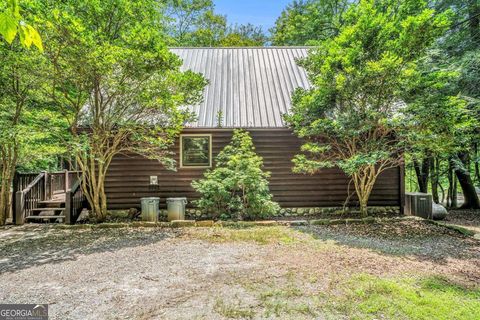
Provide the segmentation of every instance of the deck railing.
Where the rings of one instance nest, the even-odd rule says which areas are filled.
[[[79,173],[78,171],[70,171],[64,170],[66,171],[48,173],[47,186],[47,197],[52,198],[55,194],[64,193],[71,188],[76,181],[78,177]]]
[[[16,173],[13,180],[13,190],[11,200],[11,211],[12,221],[15,225],[16,221],[16,192],[25,189],[38,175],[38,173],[32,173],[22,174]]]
[[[33,209],[37,207],[39,202],[46,200],[46,194],[47,196],[46,188],[47,174],[46,172],[42,172],[35,177],[24,189],[16,192],[15,195],[15,218],[14,220],[16,224],[22,224],[26,218],[32,215]]]

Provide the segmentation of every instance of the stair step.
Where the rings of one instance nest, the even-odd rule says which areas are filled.
[[[28,219],[57,219],[59,218],[62,219],[66,217],[63,215],[57,215],[53,216],[29,216],[25,218]]]
[[[65,208],[59,207],[47,207],[43,208],[35,208],[31,210],[37,212],[46,211],[61,211],[65,210]]]
[[[65,202],[65,200],[43,200],[45,201],[40,201],[37,203],[44,204],[64,204]]]

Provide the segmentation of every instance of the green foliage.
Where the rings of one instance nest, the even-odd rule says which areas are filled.
[[[201,90],[206,82],[200,75],[189,72],[180,72],[181,60],[169,51],[164,42],[164,36],[161,31],[161,17],[158,12],[156,1],[135,1],[109,0],[105,1],[75,1],[71,3],[55,4],[52,19],[45,22],[50,41],[47,50],[55,67],[54,82],[58,93],[55,97],[64,114],[70,121],[72,128],[88,125],[94,132],[72,130],[76,139],[73,146],[87,152],[91,152],[92,144],[98,142],[111,132],[112,136],[121,135],[122,139],[115,148],[114,153],[121,151],[133,151],[161,160],[164,153],[155,151],[165,150],[186,121],[193,116],[188,110],[180,110],[177,106],[193,104],[201,99]]]
[[[3,225],[10,211],[10,194],[12,182],[15,171],[28,171],[35,172],[55,166],[58,162],[57,156],[64,151],[59,145],[59,139],[58,132],[66,129],[65,123],[58,123],[58,114],[52,106],[45,95],[44,80],[41,76],[46,67],[46,58],[37,51],[29,51],[25,46],[15,43],[0,42],[0,94],[0,225]]]
[[[272,43],[275,45],[313,45],[318,42],[332,37],[337,35],[343,22],[342,15],[350,5],[350,1],[346,0],[315,0],[299,1],[295,0],[282,12],[271,31],[272,35]]]
[[[434,3],[439,10],[450,10],[455,27],[443,37],[437,41],[432,50],[434,54],[430,54],[428,58],[430,63],[429,68],[433,70],[443,69],[455,71],[456,75],[452,80],[446,83],[444,91],[449,95],[457,95],[467,102],[466,107],[470,113],[470,117],[474,119],[477,123],[480,121],[480,92],[478,89],[480,85],[480,23],[477,16],[480,15],[480,3],[477,1],[469,1],[464,4],[449,0],[439,0]],[[480,132],[477,127],[469,131],[464,131],[463,143],[466,151],[474,144],[480,142]],[[419,95],[424,95],[423,91]]]
[[[417,59],[424,54],[426,49],[449,25],[447,14],[437,14],[423,3],[416,1],[383,1],[363,0],[357,5],[351,6],[342,18],[344,22],[337,36],[321,41],[300,64],[305,67],[313,87],[307,90],[297,90],[294,95],[292,113],[286,116],[287,121],[299,136],[306,139],[307,143],[303,148],[303,153],[295,157],[296,171],[312,173],[322,169],[337,166],[351,176],[363,212],[376,179],[381,172],[400,163],[404,142],[399,137],[399,102],[406,85],[414,78],[417,72]]]
[[[476,1],[461,2],[449,0],[436,0],[431,3],[439,12],[448,12],[453,25],[446,34],[436,40],[425,56],[419,60],[418,67],[404,93],[403,98],[407,105],[404,111],[404,138],[408,145],[407,166],[415,165],[419,188],[426,190],[429,177],[431,181],[431,188],[435,200],[438,186],[442,192],[442,199],[445,194],[443,186],[448,186],[448,197],[450,201],[446,203],[456,206],[456,178],[452,171],[462,176],[462,192],[470,195],[464,205],[474,207],[475,192],[472,184],[468,182],[472,163],[475,169],[474,173],[478,184],[480,180],[480,170],[478,166],[478,145],[480,138],[478,127],[480,119],[480,95],[477,89],[480,85],[479,62],[480,26],[477,18],[480,13],[480,3]]]
[[[5,3],[6,7],[0,6],[0,16],[0,35],[3,36],[7,43],[11,44],[18,34],[20,39],[20,43],[26,48],[30,48],[32,44],[42,52],[43,48],[42,40],[37,30],[32,26],[24,21],[20,13],[20,6],[18,0],[7,0]]]
[[[216,168],[206,172],[203,179],[192,182],[192,186],[201,194],[201,199],[195,203],[200,209],[217,217],[237,219],[255,219],[275,215],[279,208],[278,204],[272,201],[272,196],[269,191],[268,182],[269,173],[262,170],[263,164],[262,158],[256,154],[252,140],[247,131],[236,130],[233,135],[231,143],[222,150],[216,158]]]
[[[176,46],[211,47],[244,46],[263,46],[267,41],[267,37],[260,27],[256,27],[251,24],[228,26],[227,17],[215,13],[215,7],[212,0],[165,0],[165,14],[168,20],[167,31],[171,38],[169,45]]]
[[[401,123],[404,127],[401,132],[403,138],[406,142],[407,151],[415,157],[421,158],[427,155],[435,157],[452,155],[465,149],[470,143],[470,134],[478,125],[474,114],[468,107],[467,101],[459,95],[457,91],[452,89],[459,77],[459,72],[439,63],[441,59],[441,52],[432,49],[425,58],[420,61],[418,69],[414,72],[403,93],[403,99],[407,104],[402,112],[404,116]]]
[[[167,0],[165,7],[165,14],[169,19],[169,23],[167,27],[167,32],[171,37],[172,45],[177,46],[211,46],[221,38],[226,27],[226,17],[214,13],[214,5],[212,0]]]
[[[225,36],[220,40],[219,46],[224,47],[230,47],[241,46],[245,47],[254,46],[263,46],[267,41],[267,37],[263,31],[261,27],[256,27],[251,24],[247,24],[243,25],[236,25],[227,29]]]
[[[67,143],[82,173],[84,191],[92,209],[98,220],[104,220],[106,213],[106,198],[104,190],[104,179],[112,158],[119,153],[133,152],[158,161],[171,168],[174,163],[168,149],[185,123],[194,117],[189,109],[179,107],[197,104],[202,98],[202,90],[206,83],[203,77],[190,71],[180,72],[181,60],[169,50],[166,44],[163,23],[158,1],[97,0],[65,1],[60,2],[51,0],[39,3],[34,9],[43,21],[42,25],[49,40],[45,48],[53,69],[48,75],[53,88],[51,97],[69,123],[71,136]]]
[[[0,85],[2,89],[0,93],[0,148],[7,153],[7,149],[15,150],[16,154],[14,166],[21,171],[37,172],[51,168],[56,168],[58,164],[58,157],[66,151],[61,145],[61,141],[64,136],[63,131],[67,129],[67,123],[61,119],[59,114],[53,105],[49,103],[48,98],[45,94],[44,80],[42,76],[47,64],[45,57],[38,52],[26,50],[23,46],[0,43],[0,59],[2,63],[0,67]],[[0,160],[5,160],[3,151],[0,156]]]

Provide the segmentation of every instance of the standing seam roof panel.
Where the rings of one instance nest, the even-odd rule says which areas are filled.
[[[190,107],[197,114],[197,121],[187,124],[187,127],[209,128],[218,127],[217,119],[219,110],[223,112],[222,127],[229,128],[281,128],[286,126],[283,120],[283,115],[291,109],[291,97],[294,90],[299,87],[307,89],[311,87],[304,69],[297,65],[296,59],[305,57],[308,53],[308,47],[251,47],[249,48],[172,48],[171,51],[179,56],[183,61],[182,70],[191,70],[202,74],[210,82],[204,90],[204,99],[199,105]]]
[[[282,99],[281,106],[278,106],[282,108],[280,111],[282,115],[287,112],[286,106],[291,104],[290,103],[290,96],[291,94],[286,83],[284,69],[284,65],[282,65],[282,66],[276,69],[277,73],[277,77],[280,79],[280,85],[279,89],[282,93],[281,96]],[[281,60],[280,59],[280,55],[278,51],[272,51],[275,56],[274,60],[275,59],[279,59],[279,61],[283,61]]]
[[[281,83],[281,79],[278,75],[278,70],[281,68],[270,64],[270,73],[272,81],[272,85],[274,83],[273,92],[277,92],[281,94],[273,94],[273,102],[275,107],[271,109],[274,116],[275,126],[282,126],[282,115],[284,112],[280,109],[283,105],[283,101]],[[265,51],[269,58],[270,63],[274,60],[273,51],[269,50]],[[273,81],[273,79],[278,79],[278,81]]]
[[[259,123],[261,127],[268,127],[268,121],[266,121],[267,116],[266,114],[268,107],[267,102],[268,104],[268,97],[267,99],[268,92],[265,88],[268,84],[265,78],[264,80],[265,68],[265,63],[262,56],[261,51],[253,51],[257,55],[255,60],[256,64],[256,74],[255,72],[256,77],[255,82],[258,86],[259,92],[258,91],[259,103],[258,108],[260,115]]]

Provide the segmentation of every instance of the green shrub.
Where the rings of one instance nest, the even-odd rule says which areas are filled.
[[[263,159],[255,153],[255,148],[249,133],[242,130],[236,130],[233,135],[232,140],[216,157],[216,168],[205,173],[203,179],[192,182],[193,188],[202,195],[195,203],[200,209],[216,218],[229,219],[255,219],[275,215],[279,209],[278,204],[272,200],[268,185],[268,178],[271,173],[262,171]]]

